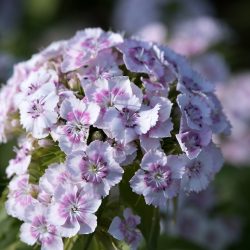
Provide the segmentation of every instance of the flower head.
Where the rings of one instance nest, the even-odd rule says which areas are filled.
[[[141,163],[141,168],[135,174],[130,181],[131,186],[133,191],[144,196],[145,200],[147,204],[153,204],[154,206],[165,207],[168,199],[170,199],[174,197],[178,194],[180,186],[180,180],[184,171],[185,163],[182,157],[176,156],[167,156],[162,152],[158,150],[148,151],[144,156]]]
[[[26,210],[26,214],[25,223],[22,224],[20,230],[20,239],[29,245],[33,245],[37,243],[41,244],[41,250],[52,250],[54,249],[63,250],[63,243],[58,227],[48,222],[47,215],[47,208],[41,204],[37,204],[34,206],[29,206]]]
[[[60,225],[60,232],[63,237],[71,237],[77,234],[87,234],[92,233],[95,229],[97,225],[97,218],[94,214],[100,206],[101,202],[100,198],[96,197],[92,197],[85,189],[79,188],[75,185],[65,184],[67,185],[60,185],[55,192],[54,199],[52,203],[49,207],[48,216],[48,220],[52,223],[56,225]]]
[[[133,250],[137,249],[142,240],[142,235],[139,229],[137,229],[137,225],[141,224],[140,223],[140,217],[136,215],[133,214],[130,208],[126,208],[123,213],[123,219],[119,218],[121,217],[116,217],[113,219],[108,231],[113,237],[119,240],[124,240],[131,248]]]
[[[58,116],[56,109],[59,99],[56,93],[56,89],[54,83],[47,83],[40,88],[39,92],[35,93],[31,95],[21,102],[20,107],[20,121],[23,126],[27,132],[31,132],[34,137],[39,139],[46,137],[49,133],[49,129],[57,122]]]
[[[67,154],[69,154],[79,149],[84,149],[87,143],[87,139],[89,134],[89,127],[95,123],[98,117],[100,110],[99,106],[94,103],[87,103],[74,97],[66,99],[62,102],[60,110],[60,116],[66,121],[66,125],[61,125],[58,130],[59,137],[58,139],[60,148]]]
[[[103,197],[108,195],[110,188],[119,183],[122,178],[123,170],[115,160],[113,154],[112,149],[108,143],[99,141],[92,141],[85,151],[78,151],[68,156],[67,161],[67,165],[70,172],[75,177],[76,181],[86,189],[90,194],[91,192],[95,195]]]

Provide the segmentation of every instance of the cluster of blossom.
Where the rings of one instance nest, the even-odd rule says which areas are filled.
[[[8,178],[14,176],[10,181],[8,198],[6,205],[7,213],[23,221],[20,239],[30,245],[37,243],[42,245],[42,249],[63,249],[62,237],[71,237],[78,234],[89,234],[94,232],[97,226],[97,218],[95,214],[102,203],[102,199],[110,194],[110,189],[122,181],[123,174],[130,165],[138,166],[129,183],[134,193],[144,196],[146,204],[158,207],[166,207],[167,202],[178,195],[181,190],[188,192],[198,192],[206,188],[223,165],[223,158],[219,149],[212,141],[212,135],[227,132],[230,126],[214,93],[214,86],[191,68],[186,60],[166,47],[135,39],[125,39],[119,34],[104,31],[98,28],[81,30],[71,39],[54,43],[27,61],[17,64],[14,69],[14,74],[0,92],[0,103],[4,103],[0,108],[0,140],[5,143],[11,135],[19,135],[18,148],[15,149],[16,157],[10,161],[7,171]],[[136,249],[142,237],[137,227],[141,220],[129,210],[124,210],[124,221],[115,217],[110,226],[109,233],[119,240],[123,240]],[[49,151],[56,148],[55,156],[60,155],[65,157],[52,158],[54,164],[38,161],[50,155]],[[31,182],[31,169],[39,172],[40,164],[47,166],[38,175],[38,182]],[[48,154],[41,153],[43,148],[47,149]]]
[[[176,223],[171,222],[171,220],[162,220],[162,232],[179,237],[182,237],[206,249],[218,250],[227,249],[232,244],[238,241],[240,237],[242,228],[242,222],[240,218],[233,215],[224,215],[219,212],[214,212],[217,206],[219,205],[218,198],[214,189],[210,187],[198,194],[192,194],[188,196],[183,193],[179,196],[179,199],[177,213],[177,219]]]

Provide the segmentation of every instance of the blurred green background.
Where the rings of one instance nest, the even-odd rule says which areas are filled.
[[[106,30],[110,29],[115,30],[122,31],[122,27],[117,24],[114,17],[119,0],[76,0],[72,1],[66,0],[0,0],[0,81],[4,82],[11,75],[13,63],[23,60],[28,59],[32,54],[45,47],[51,42],[57,40],[71,37],[77,30],[87,27],[101,27]],[[227,248],[233,250],[250,250],[250,163],[243,166],[233,166],[227,163],[219,174],[218,174],[214,183],[219,201],[213,212],[217,214],[237,216],[241,219],[242,225],[241,237],[238,241]],[[231,30],[232,36],[211,49],[221,52],[232,73],[243,71],[250,70],[250,1],[244,0],[231,1],[217,0],[212,0],[208,2],[213,9],[210,13],[227,24]],[[5,176],[5,168],[8,164],[8,161],[13,155],[12,147],[14,142],[0,146],[0,191],[2,192],[7,184],[7,180]],[[166,26],[170,25],[174,22],[179,10],[179,1],[162,1],[165,8],[161,9],[161,18]],[[195,249],[181,239],[177,239],[173,241],[162,242],[159,249]],[[0,242],[6,241],[6,235],[11,233],[4,230],[6,224],[11,223],[16,224],[16,220],[7,220],[1,212],[0,214]],[[194,1],[190,1],[190,9],[195,8]],[[17,231],[10,232],[18,238]],[[150,15],[150,13],[141,13],[138,18],[142,15]],[[11,249],[18,249],[14,244]]]

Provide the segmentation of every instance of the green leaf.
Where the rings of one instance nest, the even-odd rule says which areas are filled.
[[[38,183],[41,176],[42,176],[49,165],[55,163],[60,163],[65,161],[65,156],[64,152],[62,152],[58,145],[54,145],[49,147],[36,149],[33,153],[32,155],[32,159],[29,167],[28,170],[30,177],[30,183],[36,184]]]

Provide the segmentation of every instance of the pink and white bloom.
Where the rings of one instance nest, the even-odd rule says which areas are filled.
[[[127,69],[133,72],[142,73],[146,73],[148,74],[158,76],[156,77],[161,78],[163,77],[166,81],[165,77],[167,76],[165,74],[168,69],[166,66],[161,63],[160,59],[154,49],[153,43],[146,42],[133,39],[128,39],[123,42],[123,43],[116,46],[123,54],[123,59]]]
[[[157,105],[159,105],[159,111],[158,113],[159,115],[157,123],[145,134],[140,135],[140,140],[141,146],[145,151],[149,151],[151,149],[157,149],[161,147],[160,140],[163,138],[170,137],[171,135],[170,133],[173,128],[173,125],[171,121],[170,115],[172,107],[172,104],[170,100],[164,97],[158,97],[154,96],[150,98],[149,103],[150,101],[150,106],[153,107]]]
[[[176,136],[176,137],[183,152],[185,152],[187,156],[189,159],[193,159],[197,157],[204,147],[205,147],[211,142],[212,136],[212,131],[209,127],[199,130],[195,130],[188,128],[188,126],[185,118],[181,117],[181,126],[180,131]]]
[[[18,95],[18,98],[20,102],[28,96],[31,95],[36,92],[43,86],[48,83],[55,84],[57,84],[59,80],[58,74],[54,69],[50,69],[48,64],[45,64],[44,66],[37,69],[36,68],[30,72],[27,78],[22,82],[21,81],[20,90],[21,91]]]
[[[151,204],[158,207],[166,207],[167,199],[171,199],[177,195],[179,191],[180,187],[180,181],[184,172],[185,164],[184,158],[181,156],[173,156],[175,155],[166,156],[162,151],[158,150],[151,150],[144,155],[140,165],[141,167],[135,174],[130,181],[131,189],[136,193],[144,196],[146,202],[149,206]]]
[[[99,53],[96,58],[92,60],[87,64],[86,64],[80,69],[78,74],[81,81],[81,84],[84,89],[88,84],[92,84],[99,79],[109,79],[116,76],[122,76],[122,71],[118,68],[119,64],[118,62],[117,55],[114,53],[109,49],[99,52]]]
[[[107,139],[108,143],[112,146],[113,152],[113,156],[116,161],[123,166],[127,165],[132,161],[133,161],[136,156],[137,152],[137,147],[135,143],[133,142],[128,143],[120,142],[116,141],[112,139]]]
[[[72,177],[68,170],[67,169],[65,164],[63,163],[57,164],[59,163],[55,163],[48,166],[48,167],[45,171],[44,175],[40,177],[39,181],[39,185],[40,189],[44,191],[48,194],[53,195],[56,189],[59,185],[64,185],[68,183],[72,183]]]
[[[21,175],[26,173],[29,165],[31,161],[31,155],[33,148],[32,141],[26,138],[22,138],[19,142],[19,148],[14,148],[14,150],[16,153],[16,154],[15,158],[10,160],[9,163],[8,167],[6,169],[7,177],[9,178],[14,174]]]
[[[29,245],[33,245],[36,243],[41,244],[41,250],[63,250],[63,243],[58,227],[48,222],[47,215],[47,211],[48,211],[47,207],[39,203],[38,204],[29,206],[26,210],[25,221],[21,226],[20,231],[20,239],[24,242]]]
[[[33,136],[38,139],[44,138],[49,135],[49,129],[57,122],[58,116],[56,109],[59,98],[56,93],[56,89],[54,83],[47,83],[40,88],[39,92],[33,94],[28,97],[21,102],[20,107],[20,121],[22,125],[26,130],[27,132],[31,132]]]
[[[133,214],[130,208],[126,208],[123,212],[123,217],[125,217],[121,219],[120,217],[114,217],[108,231],[113,237],[119,240],[125,241],[130,247],[131,250],[137,250],[139,246],[142,241],[143,237],[141,231],[136,227],[140,224],[141,220],[139,216]]]
[[[197,157],[204,147],[208,145],[211,141],[212,133],[210,129],[205,129],[201,130],[187,130],[187,131],[176,134],[176,137],[182,150],[182,151],[186,153],[189,159],[193,159]]]
[[[202,92],[206,93],[213,92],[215,87],[211,82],[202,77],[199,73],[195,71],[190,67],[183,67],[185,66],[181,67],[180,76],[178,80],[177,86],[177,90],[178,90],[183,93],[193,93]]]
[[[211,109],[209,105],[209,102],[206,96],[202,95],[186,95],[182,94],[177,96],[177,102],[180,108],[182,113],[187,121],[187,125],[192,129],[199,130],[203,129],[211,125],[211,119],[210,115],[211,113]]]
[[[70,172],[77,182],[87,190],[88,190],[88,193],[93,193],[94,195],[103,197],[109,194],[110,189],[121,181],[123,172],[124,172],[120,165],[116,162],[114,158],[112,149],[110,145],[106,142],[99,141],[95,140],[89,144],[85,151],[77,151],[68,156],[66,164]]]
[[[221,153],[219,149],[217,148],[212,143],[202,150],[198,157],[191,160],[187,160],[184,173],[181,182],[181,186],[184,191],[191,192],[199,192],[205,189],[213,178],[215,174],[220,170],[223,164],[223,158]]]
[[[96,104],[91,102],[87,103],[82,100],[77,99],[76,97],[71,97],[73,98],[66,99],[62,102],[60,110],[60,116],[66,121],[66,125],[59,126],[58,131],[58,136],[59,134],[58,140],[60,148],[67,154],[69,154],[77,150],[83,150],[86,146],[87,140],[89,133],[89,127],[95,123],[99,115],[100,107]]]
[[[105,32],[99,28],[90,28],[82,31],[78,31],[74,37],[67,42],[63,56],[63,61],[61,67],[63,73],[78,69],[86,64],[97,56],[100,51],[107,49],[116,45],[124,41],[121,35],[116,33],[110,32]]]
[[[10,181],[9,186],[9,190],[8,199],[5,204],[6,210],[8,214],[21,220],[25,219],[25,210],[28,206],[32,204],[36,204],[38,201],[34,198],[38,193],[38,186],[33,184],[29,184],[29,175],[27,174],[23,174],[25,175],[16,176]]]
[[[97,225],[97,218],[94,214],[97,210],[101,203],[101,199],[95,196],[91,196],[88,189],[79,188],[75,185],[69,184],[65,184],[59,186],[55,192],[52,203],[49,207],[48,214],[48,220],[53,224],[61,226],[60,228],[60,232],[63,237],[71,237],[77,234],[88,234],[93,233]]]
[[[114,77],[108,80],[106,79],[100,79],[90,85],[85,88],[85,93],[87,98],[89,102],[94,102],[100,106],[101,110],[99,119],[96,126],[101,128],[105,128],[105,122],[103,119],[105,114],[107,110],[113,107],[118,107],[131,98],[134,102],[134,104],[139,106],[142,99],[142,94],[139,88],[128,79],[130,78],[121,76],[122,77]],[[107,125],[109,128],[109,120]]]
[[[146,134],[151,128],[155,126],[158,120],[159,115],[158,113],[161,105],[157,103],[154,107],[150,107],[142,104],[142,93],[139,88],[132,84],[131,86],[133,92],[129,98],[121,98],[115,103],[114,107],[109,108],[104,115],[103,120],[106,125],[104,131],[112,138],[116,140],[121,142],[128,143],[138,138],[142,134]]]

